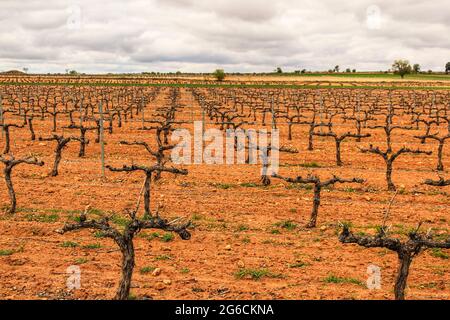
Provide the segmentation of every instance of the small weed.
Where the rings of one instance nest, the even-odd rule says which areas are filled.
[[[230,184],[222,183],[212,183],[211,185],[219,189],[227,190],[235,187],[233,186],[235,185]]]
[[[141,274],[147,274],[152,272],[157,268],[153,267],[148,266],[141,268],[140,271]]]
[[[106,236],[106,234],[105,233],[101,231],[98,231],[94,233],[94,237],[97,238],[105,238]]]
[[[307,168],[321,168],[321,166],[316,162],[311,162],[307,163],[299,164],[300,167]]]
[[[243,243],[248,244],[252,241],[251,240],[250,237],[247,236],[243,238],[242,241]]]
[[[442,249],[438,248],[433,248],[430,254],[434,257],[436,258],[445,259],[443,260],[448,260],[450,257],[447,253],[443,252]]]
[[[5,250],[0,250],[0,256],[9,256],[15,253],[15,251],[13,250],[7,249]]]
[[[128,297],[128,300],[137,300],[137,296],[132,293],[130,293]]]
[[[44,223],[54,223],[58,221],[59,220],[59,216],[56,214],[52,214],[48,215],[44,214],[35,214],[31,213],[25,215],[25,219],[28,221],[32,221]]]
[[[236,230],[237,232],[241,232],[249,230],[249,226],[244,224],[242,224],[238,226]]]
[[[289,264],[289,268],[302,268],[308,266],[309,266],[309,264],[301,261],[298,261],[292,264]]]
[[[157,256],[153,259],[156,261],[161,261],[170,260],[173,258],[169,255],[161,255]]]
[[[74,248],[80,246],[77,243],[69,241],[65,241],[67,242],[63,242],[61,245],[61,247],[68,248]]]
[[[329,275],[328,277],[324,279],[324,282],[329,283],[333,283],[337,284],[346,283],[355,284],[357,285],[364,286],[362,282],[360,280],[352,278],[348,278],[338,277],[334,275]]]
[[[254,183],[241,183],[240,186],[242,187],[249,188],[253,188],[258,187],[258,185]]]
[[[275,224],[276,227],[278,227],[289,230],[290,231],[295,230],[297,227],[297,225],[290,220],[286,220]]]
[[[88,259],[84,258],[79,258],[75,260],[75,264],[79,265],[84,264],[88,262]]]
[[[161,237],[161,241],[164,242],[170,242],[174,240],[174,235],[171,233],[166,233]]]
[[[126,226],[129,222],[129,220],[127,218],[120,216],[116,214],[111,217],[111,222],[115,224],[123,227]]]
[[[270,270],[264,269],[241,269],[234,274],[237,279],[245,279],[245,278],[253,280],[259,280],[265,277],[274,278],[280,278],[283,276],[279,274],[274,274],[269,271]]]
[[[84,249],[97,249],[101,248],[101,244],[97,243],[93,244],[83,245],[82,248]]]

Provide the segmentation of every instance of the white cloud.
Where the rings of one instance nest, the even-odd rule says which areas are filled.
[[[0,0],[0,70],[30,68],[30,72],[63,72],[68,67],[84,72],[198,71],[210,71],[218,66],[230,71],[270,71],[279,66],[289,70],[299,69],[326,70],[337,64],[343,69],[347,67],[368,70],[386,70],[395,58],[405,58],[422,65],[422,69],[442,70],[446,62],[450,60],[450,6],[448,0],[425,1],[401,0],[358,0],[342,2],[327,0],[215,0],[99,0],[30,0],[24,1]],[[374,16],[373,8],[378,8],[380,17]]]

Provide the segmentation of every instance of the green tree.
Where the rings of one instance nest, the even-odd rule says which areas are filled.
[[[445,69],[446,74],[450,73],[450,62],[447,62]]]
[[[280,74],[283,73],[283,72],[281,68],[282,67],[277,67],[276,69],[276,73]]]
[[[403,79],[406,74],[410,74],[412,70],[412,68],[408,60],[395,60],[392,66],[393,73],[396,74],[400,75],[402,79]]]
[[[218,69],[214,71],[213,75],[216,79],[218,81],[223,81],[225,79],[226,75],[223,69]]]
[[[414,73],[420,73],[421,69],[420,65],[419,64],[415,64],[414,63],[413,68]]]

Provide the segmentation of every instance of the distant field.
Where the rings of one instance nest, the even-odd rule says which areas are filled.
[[[240,80],[251,81],[315,81],[357,81],[359,80],[367,82],[376,81],[406,81],[404,82],[413,81],[450,81],[450,75],[442,74],[420,74],[408,75],[402,79],[399,75],[380,73],[308,73],[304,74],[284,73],[282,74],[256,75],[229,75],[226,79],[236,81]]]
[[[274,89],[358,89],[364,89],[371,90],[375,89],[392,90],[450,90],[450,86],[427,86],[425,83],[413,86],[389,85],[377,85],[376,83],[368,85],[352,85],[351,83],[331,84],[322,81],[321,83],[313,84],[297,84],[281,83],[275,84],[271,83],[263,84],[259,83],[251,84],[240,84],[223,82],[221,83],[141,83],[123,83],[119,82],[115,83],[102,83],[98,82],[90,83],[85,82],[75,83],[66,83],[62,82],[54,83],[39,82],[27,83],[21,83],[7,82],[1,84],[3,85],[16,85],[53,86],[80,86],[103,87],[164,87],[187,88],[223,88]]]
[[[361,78],[394,79],[400,79],[402,78],[398,75],[387,73],[326,73],[317,73],[295,74],[290,73],[288,74],[275,75],[276,76],[284,76],[307,77],[329,77],[352,78]],[[413,74],[405,76],[404,81],[409,79],[414,80],[450,80],[450,75],[442,74]]]

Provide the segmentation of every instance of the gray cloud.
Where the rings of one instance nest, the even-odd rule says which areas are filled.
[[[0,5],[0,70],[30,68],[30,72],[63,72],[68,67],[84,72],[198,71],[209,71],[220,66],[229,71],[270,71],[279,66],[290,70],[299,69],[326,70],[336,65],[364,70],[386,70],[395,58],[405,58],[422,65],[423,69],[441,70],[450,57],[450,6],[448,0],[425,1],[415,0],[358,0],[342,2],[331,0],[215,0],[98,0],[29,0],[25,1],[1,0]]]

